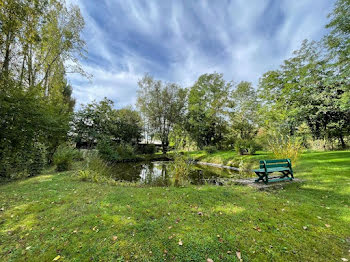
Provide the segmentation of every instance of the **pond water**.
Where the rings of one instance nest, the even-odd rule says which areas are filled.
[[[134,182],[139,182],[143,184],[162,186],[166,186],[170,185],[172,181],[171,174],[171,169],[172,161],[156,161],[154,162],[126,163],[120,163],[113,166],[113,178],[116,180],[120,180]],[[221,185],[223,180],[230,178],[240,178],[243,176],[234,170],[218,168],[195,164],[193,164],[188,179],[189,183],[198,185],[207,183],[212,184]]]

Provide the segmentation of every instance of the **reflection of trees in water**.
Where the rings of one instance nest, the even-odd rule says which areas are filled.
[[[168,171],[168,164],[164,162],[159,162],[161,163],[151,163],[145,164],[144,168],[141,172],[141,178],[146,184],[160,186],[166,186],[170,185],[170,181]]]
[[[156,186],[169,186],[171,183],[169,162],[145,162],[141,163],[118,163],[113,166],[113,174],[114,178],[118,180],[122,180],[134,182],[140,181],[143,183]],[[206,180],[219,177],[237,177],[238,173],[232,170],[227,169],[223,169],[206,166],[194,165],[189,175],[189,181],[193,184],[203,184]]]
[[[113,166],[113,174],[114,178],[118,180],[122,180],[134,182],[140,180],[140,174],[143,168],[143,164],[137,163],[118,163]]]

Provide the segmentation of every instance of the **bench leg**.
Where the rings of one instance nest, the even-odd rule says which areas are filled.
[[[257,182],[261,181],[265,182],[265,181],[264,177],[265,179],[265,174],[263,173],[256,172],[256,174],[259,178],[254,181]]]
[[[290,179],[291,180],[294,178],[292,173],[291,173],[288,171],[282,171],[280,172],[284,175],[279,178],[285,178],[285,177]],[[291,177],[288,176],[291,175]]]

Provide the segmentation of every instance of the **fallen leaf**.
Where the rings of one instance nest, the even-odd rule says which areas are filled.
[[[237,250],[236,255],[239,261],[242,261],[241,254],[241,253],[242,252],[238,251]]]
[[[113,241],[116,241],[118,237],[116,236],[114,236],[112,237]]]
[[[27,249],[25,250],[29,250],[31,247],[31,246],[29,246],[25,248]]]
[[[253,228],[259,232],[261,232],[262,231],[260,227],[256,226],[258,227],[255,227]]]
[[[205,261],[210,262],[215,262],[211,259],[209,258]]]
[[[54,261],[56,261],[60,259],[62,257],[60,255],[56,256],[53,260]]]
[[[180,247],[181,245],[182,247],[183,243],[180,239],[178,243]]]
[[[326,224],[324,225],[328,228],[332,227],[328,224]]]

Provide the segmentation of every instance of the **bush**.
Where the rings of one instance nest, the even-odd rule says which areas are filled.
[[[155,154],[157,150],[156,146],[153,144],[147,144],[143,146],[139,146],[138,148],[138,152],[141,154]]]
[[[238,154],[243,155],[251,155],[256,154],[254,153],[262,147],[253,140],[246,140],[240,139],[236,141],[235,146],[235,150]]]
[[[182,155],[176,154],[174,160],[174,161],[171,165],[170,172],[174,182],[174,186],[182,186],[186,185],[189,181],[188,179],[191,171],[192,170],[192,166],[191,164],[186,157]]]
[[[65,145],[62,145],[58,147],[53,157],[53,161],[56,166],[56,170],[59,171],[65,171],[70,170],[74,159],[77,154],[77,150],[69,146]]]
[[[106,162],[102,159],[99,156],[96,152],[91,152],[86,158],[84,169],[92,171],[99,174],[101,176],[107,177],[111,177],[112,171],[112,167]]]
[[[14,151],[10,148],[6,148],[0,152],[0,178],[9,179],[18,179],[37,175],[41,173],[47,163],[47,151],[45,146],[42,143],[36,142],[29,145],[19,152]]]
[[[99,151],[99,156],[104,160],[108,162],[119,162],[136,159],[136,154],[135,156],[134,148],[129,144],[120,144],[116,145],[114,142],[107,138],[103,138],[105,139],[101,139],[97,145],[98,153]]]
[[[291,159],[293,165],[295,165],[298,159],[303,151],[302,143],[298,139],[292,138],[288,136],[275,136],[269,140],[269,148],[272,152],[275,158],[280,159],[284,159],[288,158]]]
[[[214,146],[206,146],[204,147],[203,148],[203,149],[206,153],[211,154],[215,153],[217,150],[218,149]]]
[[[34,147],[31,156],[32,154],[32,160],[30,161],[28,170],[30,176],[34,176],[40,174],[44,168],[47,163],[47,152],[46,148],[43,144],[39,143],[36,143]]]

